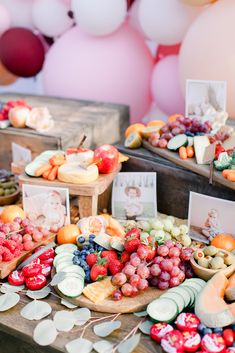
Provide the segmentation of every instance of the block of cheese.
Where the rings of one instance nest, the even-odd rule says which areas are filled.
[[[96,303],[100,302],[109,297],[112,293],[117,287],[114,286],[111,281],[111,277],[107,277],[100,281],[95,282],[91,284],[88,284],[83,290],[83,294],[89,299],[96,304]]]
[[[195,136],[194,139],[194,147],[196,160],[198,164],[206,164],[204,157],[205,157],[206,148],[211,145],[208,137],[206,136]]]
[[[57,179],[63,182],[78,184],[86,184],[94,181],[99,177],[99,173],[98,168],[96,165],[90,165],[84,168],[78,163],[65,163],[65,164],[60,167],[59,167]]]
[[[94,152],[92,150],[88,150],[86,151],[77,153],[67,154],[66,157],[66,161],[69,163],[82,163],[87,164],[87,165],[92,163],[94,155]]]

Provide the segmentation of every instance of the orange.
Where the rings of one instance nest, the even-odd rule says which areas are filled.
[[[22,208],[16,205],[12,205],[7,207],[5,207],[0,216],[1,220],[5,223],[9,223],[13,222],[16,217],[20,217],[22,219],[26,218],[25,212],[24,212]]]
[[[164,126],[165,124],[165,122],[161,120],[154,120],[150,121],[147,125],[147,127],[155,126],[160,128]]]
[[[171,122],[169,123],[176,121],[177,118],[179,117],[183,117],[183,115],[181,114],[175,114],[168,117],[168,122]]]
[[[145,125],[140,123],[136,123],[131,125],[126,129],[125,134],[126,139],[131,132],[135,132],[140,133],[145,127]]]
[[[69,224],[59,229],[57,236],[57,243],[60,244],[64,244],[69,243],[76,244],[76,239],[80,234],[80,229],[74,224]]]

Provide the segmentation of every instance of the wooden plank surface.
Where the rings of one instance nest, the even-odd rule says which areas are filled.
[[[178,152],[169,151],[168,149],[164,149],[153,147],[149,142],[145,141],[143,141],[143,146],[147,149],[161,156],[162,157],[167,159],[182,167],[207,178],[208,178],[209,181],[210,173],[210,169],[209,165],[203,165],[197,164],[195,158],[190,158],[186,160],[182,160],[179,156]],[[231,189],[235,190],[235,183],[229,181],[222,176],[222,173],[214,170],[213,175],[213,180],[220,184],[225,186]]]
[[[59,180],[53,181],[49,181],[42,178],[36,178],[30,177],[24,174],[19,176],[19,183],[21,187],[23,183],[24,184],[28,184],[33,185],[44,186],[68,188],[71,195],[89,196],[93,196],[102,194],[110,185],[114,179],[121,169],[121,163],[115,172],[107,174],[100,174],[97,180],[88,184],[76,184],[60,182]]]

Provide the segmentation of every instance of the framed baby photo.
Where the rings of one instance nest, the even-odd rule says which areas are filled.
[[[190,192],[188,219],[189,234],[192,239],[196,240],[201,242],[208,243],[217,235],[222,233],[231,234],[235,238],[234,218],[235,212],[235,202],[192,192]]]
[[[34,226],[42,227],[46,228],[55,232],[60,228],[65,225],[70,223],[70,212],[69,191],[67,188],[47,187],[43,186],[31,185],[23,184],[22,189],[23,207],[27,218],[31,221]]]
[[[113,184],[112,195],[112,213],[114,217],[118,219],[139,220],[150,218],[153,218],[157,216],[157,190],[156,192],[157,174],[155,173],[136,173],[124,172],[118,174]]]
[[[196,117],[199,118],[212,112],[226,112],[227,88],[227,81],[217,81],[195,80],[187,80],[186,85],[186,99],[185,116],[192,118]]]

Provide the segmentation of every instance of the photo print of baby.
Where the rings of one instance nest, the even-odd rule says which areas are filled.
[[[157,206],[156,185],[157,173],[132,173],[124,172],[118,174],[113,184],[112,197],[112,213],[114,217],[118,219],[139,220],[156,217],[157,213]]]
[[[67,188],[46,187],[42,186],[30,185],[23,184],[22,190],[23,200],[23,207],[27,217],[31,221],[34,226],[43,227],[55,232],[60,228],[66,224],[70,223],[69,191]]]
[[[189,234],[192,239],[206,243],[209,243],[216,235],[224,233],[229,234],[235,237],[234,222],[235,206],[235,202],[217,198],[201,194],[190,192],[190,196],[188,218]]]

